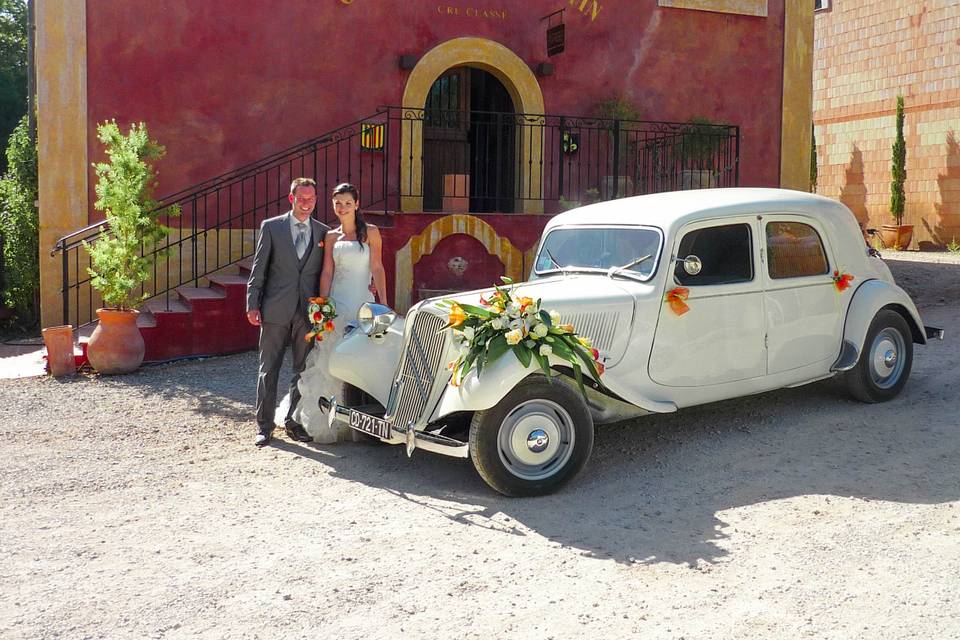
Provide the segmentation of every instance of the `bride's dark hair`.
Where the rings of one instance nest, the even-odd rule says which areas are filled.
[[[361,244],[361,250],[367,239],[367,225],[358,206],[355,212],[356,229],[357,239]],[[348,194],[352,196],[355,202],[359,203],[359,194],[356,187],[349,183],[343,183],[336,186],[332,192],[331,197],[341,194]]]

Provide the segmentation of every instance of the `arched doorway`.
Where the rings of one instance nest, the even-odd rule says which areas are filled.
[[[492,74],[480,68],[462,66],[447,70],[431,86],[424,107],[423,147],[424,177],[424,209],[428,211],[459,211],[512,213],[514,209],[515,186],[516,142],[513,101],[504,85]]]
[[[441,43],[423,55],[411,72],[404,90],[402,107],[412,110],[404,114],[400,132],[400,211],[425,211],[425,203],[422,120],[417,114],[424,110],[430,93],[437,80],[454,69],[481,70],[498,82],[509,96],[509,108],[504,109],[504,113],[543,114],[544,110],[543,96],[536,78],[527,63],[502,44],[484,38],[462,37]],[[515,130],[511,148],[514,155],[511,164],[514,199],[510,206],[493,206],[489,202],[476,204],[494,209],[529,213],[542,213],[543,204],[539,197],[542,192],[543,135],[542,128],[534,124]],[[491,166],[491,179],[496,180],[496,166]],[[506,200],[501,192],[498,202]],[[493,91],[483,92],[492,97]]]

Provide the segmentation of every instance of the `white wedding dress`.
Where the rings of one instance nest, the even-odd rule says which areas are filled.
[[[369,289],[371,281],[370,258],[370,247],[357,241],[337,240],[332,247],[335,269],[330,295],[336,306],[337,317],[334,321],[335,328],[333,332],[324,334],[323,341],[314,345],[307,357],[305,368],[301,375],[298,386],[301,394],[301,400],[293,415],[294,419],[304,426],[315,442],[328,443],[351,439],[353,432],[348,426],[329,428],[327,415],[319,409],[319,398],[334,396],[341,400],[343,382],[329,374],[329,359],[335,345],[341,339],[348,324],[355,326],[358,309],[363,303],[375,301]],[[278,416],[285,415],[285,408],[290,401],[287,396],[278,411]]]

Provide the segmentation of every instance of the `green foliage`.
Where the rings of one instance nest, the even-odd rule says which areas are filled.
[[[952,237],[950,242],[946,246],[947,250],[954,254],[960,255],[960,243],[958,243],[955,237]]]
[[[810,174],[810,192],[815,194],[818,180],[818,167],[817,146],[815,132],[815,126],[811,125],[811,151]]]
[[[727,136],[726,132],[720,130],[716,127],[723,126],[704,117],[693,117],[687,123],[681,132],[681,148],[685,166],[694,169],[713,169],[720,148]]]
[[[178,216],[181,210],[176,205],[160,209],[160,203],[152,198],[152,191],[155,186],[155,172],[151,163],[164,155],[166,149],[149,138],[145,123],[134,124],[127,135],[122,134],[115,120],[98,125],[98,139],[105,145],[109,162],[94,165],[97,178],[95,207],[106,214],[107,230],[92,246],[84,243],[90,253],[92,266],[88,270],[92,278],[91,285],[101,292],[105,306],[124,309],[131,308],[150,295],[133,293],[148,279],[155,256],[151,251],[170,231],[158,221],[161,216]]]
[[[27,119],[24,115],[10,137],[6,153],[8,171],[0,181],[0,223],[5,239],[3,248],[5,269],[2,296],[3,303],[16,310],[17,324],[23,327],[34,327],[39,319],[37,295],[39,289],[38,240],[38,213],[36,204],[38,193],[37,153],[36,145],[30,142]]]
[[[892,147],[891,186],[890,212],[898,225],[901,225],[905,207],[905,197],[904,186],[906,175],[905,161],[907,156],[903,131],[904,125],[904,101],[902,95],[897,97],[896,128],[896,137]]]
[[[9,137],[27,110],[27,15],[26,0],[0,0],[0,143],[6,145]],[[7,170],[4,165],[0,170]]]
[[[641,119],[641,113],[638,107],[624,95],[612,97],[597,104],[596,107],[597,116],[601,118],[613,120],[623,120],[632,121]]]

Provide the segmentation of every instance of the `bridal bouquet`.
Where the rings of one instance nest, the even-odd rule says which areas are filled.
[[[315,339],[317,343],[322,342],[324,332],[333,332],[334,328],[333,319],[337,318],[336,307],[332,299],[325,297],[312,297],[307,299],[308,303],[307,316],[313,328],[306,334],[305,339],[308,342]]]
[[[602,388],[604,384],[599,380],[605,368],[598,360],[598,353],[588,338],[578,335],[571,324],[563,324],[560,315],[555,311],[541,310],[541,301],[514,295],[513,280],[500,276],[507,289],[496,285],[489,299],[480,298],[480,306],[445,300],[440,305],[449,310],[448,324],[440,330],[453,330],[460,355],[447,366],[453,373],[450,384],[457,386],[474,366],[479,377],[484,369],[509,351],[526,367],[535,360],[546,375],[550,376],[549,355],[555,355],[571,363],[573,372],[581,392],[585,395],[580,362]]]

